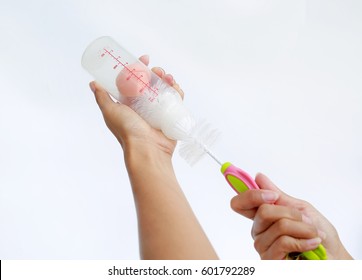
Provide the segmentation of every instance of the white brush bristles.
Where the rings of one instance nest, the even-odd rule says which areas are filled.
[[[188,138],[182,141],[180,146],[179,151],[180,156],[186,160],[191,166],[201,159],[206,153],[209,153],[209,148],[213,146],[217,139],[219,138],[220,134],[217,130],[212,128],[210,124],[209,124],[204,121],[199,121],[201,122],[196,123],[192,130],[191,130]]]
[[[219,134],[216,130],[212,129],[206,122],[196,122],[190,113],[185,107],[179,94],[175,89],[165,84],[163,81],[159,80],[156,85],[158,89],[157,94],[147,89],[142,95],[138,97],[132,102],[131,107],[145,120],[153,127],[162,131],[170,139],[182,141],[181,146],[179,151],[181,156],[191,165],[195,164],[207,151],[209,146],[213,145]]]

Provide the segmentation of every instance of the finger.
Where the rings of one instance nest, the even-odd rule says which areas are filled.
[[[94,94],[98,105],[102,112],[108,108],[115,105],[115,104],[109,95],[100,85],[93,81],[93,82],[90,83],[90,87]]]
[[[254,220],[252,231],[252,235],[253,237],[267,230],[271,226],[275,223],[282,219],[285,219],[297,221],[303,221],[302,215],[297,209],[289,207],[277,205],[266,204],[262,204],[257,210]]]
[[[154,73],[168,84],[174,88],[180,95],[183,100],[184,97],[184,93],[180,86],[179,85],[171,74],[166,74],[164,70],[160,67],[155,67],[151,69]]]
[[[270,190],[278,193],[279,194],[279,198],[276,202],[276,204],[283,205],[292,206],[295,208],[303,208],[305,203],[301,200],[288,195],[285,193],[280,189],[265,175],[259,172],[256,176],[255,181],[260,188],[266,190]]]
[[[164,75],[165,75],[165,71],[160,67],[154,67],[150,70],[153,72],[160,78],[163,79]]]
[[[318,230],[314,226],[306,224],[304,222],[292,220],[285,218],[279,220],[275,223],[270,226],[267,230],[260,234],[255,236],[254,242],[254,246],[258,252],[262,252],[267,250],[276,240],[282,236],[289,236],[298,239],[310,239],[320,237]]]
[[[261,173],[258,173],[255,178],[255,181],[260,188],[265,189],[272,190],[279,193],[283,193],[267,176]]]
[[[171,86],[173,86],[175,83],[173,76],[170,74],[166,74],[163,78],[165,82]]]
[[[133,132],[138,127],[144,125],[143,119],[134,111],[130,107],[120,103],[115,103],[111,98],[107,92],[98,84],[94,82],[90,82],[90,86],[95,95],[97,103],[99,106],[103,115],[105,122],[108,127],[120,142],[123,146],[124,138],[132,130]]]
[[[176,90],[180,95],[183,100],[184,98],[184,93],[180,86],[179,85],[174,79],[174,77],[170,74],[166,74],[164,77],[164,81],[166,82]]]
[[[147,66],[148,66],[149,62],[149,56],[147,55],[141,55],[143,56],[139,57],[139,60],[144,64]]]
[[[285,259],[288,253],[295,252],[305,252],[316,249],[321,242],[321,239],[318,237],[310,239],[299,239],[293,238],[289,236],[280,236],[265,252],[259,252],[262,259],[269,260],[280,260]]]
[[[279,198],[279,194],[275,192],[267,190],[249,190],[239,194],[231,199],[230,205],[233,210],[238,213],[248,218],[253,219],[255,215],[257,210],[262,204],[269,203],[273,203]]]
[[[183,100],[184,98],[184,93],[182,89],[181,88],[178,83],[174,82],[174,85],[173,86],[175,89],[180,95]]]

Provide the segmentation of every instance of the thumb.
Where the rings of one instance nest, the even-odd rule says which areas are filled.
[[[115,103],[111,98],[107,92],[99,85],[95,82],[94,81],[89,84],[89,85],[95,96],[97,104],[103,113],[108,107],[113,106]]]
[[[263,189],[272,190],[279,193],[283,193],[267,176],[261,173],[258,173],[255,178],[255,181],[260,188]]]
[[[275,204],[282,205],[292,205],[297,202],[297,199],[285,193],[280,189],[265,175],[259,172],[256,176],[255,181],[260,188],[263,189],[267,190],[271,190],[278,193],[279,197]]]

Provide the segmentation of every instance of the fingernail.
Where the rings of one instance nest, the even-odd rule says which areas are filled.
[[[317,238],[313,238],[308,240],[307,241],[308,246],[313,247],[314,247],[318,246],[321,242],[322,241],[320,237],[315,237]]]
[[[162,78],[165,74],[165,70],[163,68],[159,67],[157,67],[161,72],[161,76]]]
[[[270,191],[263,191],[261,194],[262,199],[266,202],[268,203],[272,203],[276,201],[278,199],[279,195],[278,193]]]
[[[164,77],[165,73],[165,71],[160,67],[154,67],[150,70],[153,72],[160,78],[162,79]]]
[[[90,82],[89,87],[90,85],[90,89],[91,89],[93,93],[95,93],[95,89],[96,90],[94,82]]]
[[[174,79],[172,75],[171,74],[167,74],[165,77],[165,78],[170,85],[173,86],[175,82],[174,83]]]

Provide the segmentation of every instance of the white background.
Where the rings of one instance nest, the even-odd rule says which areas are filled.
[[[81,55],[87,44],[99,36],[110,35],[135,55],[150,54],[152,66],[161,66],[174,75],[185,91],[185,104],[198,117],[205,118],[222,132],[222,138],[213,151],[224,161],[231,161],[254,175],[260,171],[268,175],[287,193],[311,202],[335,225],[345,246],[355,258],[362,259],[362,202],[362,131],[362,83],[362,2],[357,0],[243,1],[232,0],[216,1],[168,1],[164,0],[142,1],[88,1],[84,0],[42,1],[0,0],[0,228],[0,259],[139,259],[135,210],[120,145],[106,127],[88,85],[91,78],[80,66]],[[228,203],[234,194],[219,172],[219,168],[211,159],[205,158],[191,169],[175,152],[174,163],[179,181],[202,225],[222,259],[258,259],[250,234],[251,222],[231,211]]]

